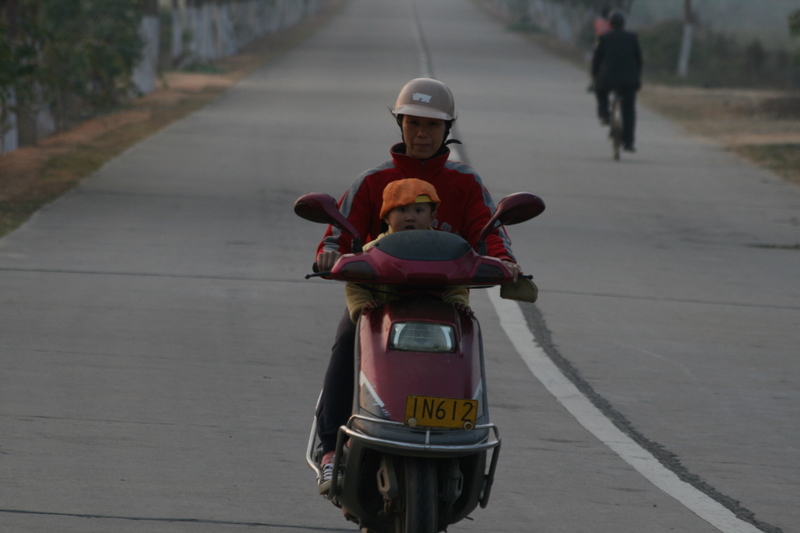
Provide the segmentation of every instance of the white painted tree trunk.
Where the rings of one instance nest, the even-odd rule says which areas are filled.
[[[17,118],[16,114],[9,109],[4,109],[0,108],[0,135],[0,154],[12,151],[18,149],[18,141]],[[8,96],[7,101],[10,106],[14,106],[15,102],[15,96],[13,93]]]
[[[185,23],[183,15],[186,11],[181,9],[179,4],[174,0],[171,12],[171,23],[172,27],[171,42],[171,58],[173,65],[181,59],[184,53],[184,29]]]
[[[683,35],[677,69],[677,73],[679,77],[684,78],[688,76],[690,58],[691,56],[692,43],[693,25],[689,22],[684,24]]]
[[[688,77],[689,65],[691,56],[692,40],[694,17],[692,6],[692,0],[684,0],[684,24],[683,35],[677,68],[677,73],[679,77],[684,78]]]
[[[214,6],[211,2],[206,2],[202,5],[201,14],[201,24],[199,32],[202,36],[202,44],[201,57],[206,61],[217,59],[214,43],[214,18],[213,14]]]
[[[217,58],[224,57],[235,54],[239,47],[231,12],[231,3],[215,4],[214,22],[215,22],[217,42],[216,50]]]
[[[205,62],[215,59],[214,54],[213,24],[212,7],[210,3],[205,2],[199,5],[195,4],[188,10],[188,20],[190,21],[191,43],[191,55],[196,61]]]
[[[156,87],[159,49],[159,17],[147,15],[142,18],[140,30],[144,44],[142,51],[142,57],[140,62],[133,71],[133,82],[136,88],[143,94],[147,94],[154,91]]]

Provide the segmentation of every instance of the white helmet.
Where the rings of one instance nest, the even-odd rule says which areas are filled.
[[[456,119],[453,95],[447,86],[438,80],[427,78],[417,78],[407,83],[400,92],[392,112],[395,116],[408,115],[452,121]]]

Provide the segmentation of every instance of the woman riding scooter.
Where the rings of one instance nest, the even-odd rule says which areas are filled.
[[[447,140],[456,117],[453,95],[447,86],[438,80],[419,78],[410,81],[402,88],[392,111],[401,130],[402,141],[391,148],[391,159],[361,174],[340,199],[338,207],[367,243],[385,231],[380,215],[383,191],[387,184],[400,179],[415,178],[431,183],[447,202],[439,209],[432,227],[436,230],[459,234],[474,247],[481,230],[490,218],[495,208],[493,200],[478,174],[471,168],[461,163],[448,160],[450,153],[447,144],[459,141]],[[318,434],[322,445],[323,457],[321,464],[320,493],[328,491],[332,475],[332,459],[339,427],[347,422],[352,410],[355,326],[346,308],[338,328],[318,408]],[[329,226],[317,250],[317,264],[320,271],[329,271],[341,255],[352,252],[352,239],[335,227]],[[501,227],[486,238],[487,255],[503,260],[516,279],[520,271],[510,247],[510,240]]]

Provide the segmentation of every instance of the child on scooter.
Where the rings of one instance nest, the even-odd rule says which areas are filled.
[[[363,246],[364,252],[372,247],[382,238],[390,233],[408,230],[419,230],[430,229],[435,219],[440,200],[433,185],[420,179],[408,178],[390,182],[384,189],[380,217],[388,225],[388,230]],[[396,288],[388,284],[368,285],[348,282],[345,287],[346,301],[351,320],[356,323],[363,310],[373,309],[399,297]],[[469,307],[469,289],[463,286],[454,286],[443,289],[442,298],[445,302],[454,304],[457,308],[471,316],[473,312]],[[320,494],[328,490],[332,474],[333,450],[326,450],[321,463],[325,481],[319,485]]]
[[[407,230],[431,229],[440,200],[433,185],[422,180],[410,178],[390,182],[383,191],[383,201],[380,216],[386,223],[389,229],[364,246],[365,252],[382,238],[391,233]],[[355,283],[347,283],[345,289],[346,300],[351,319],[355,324],[363,310],[375,308],[398,297],[396,288],[390,285],[366,285]],[[461,285],[445,288],[441,296],[445,302],[453,304],[462,311],[472,315],[469,305],[469,290]]]

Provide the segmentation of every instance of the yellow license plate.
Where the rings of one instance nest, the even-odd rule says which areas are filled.
[[[478,401],[469,399],[458,399],[418,396],[408,396],[406,404],[405,424],[412,427],[453,428],[472,430],[475,426],[478,408]]]

